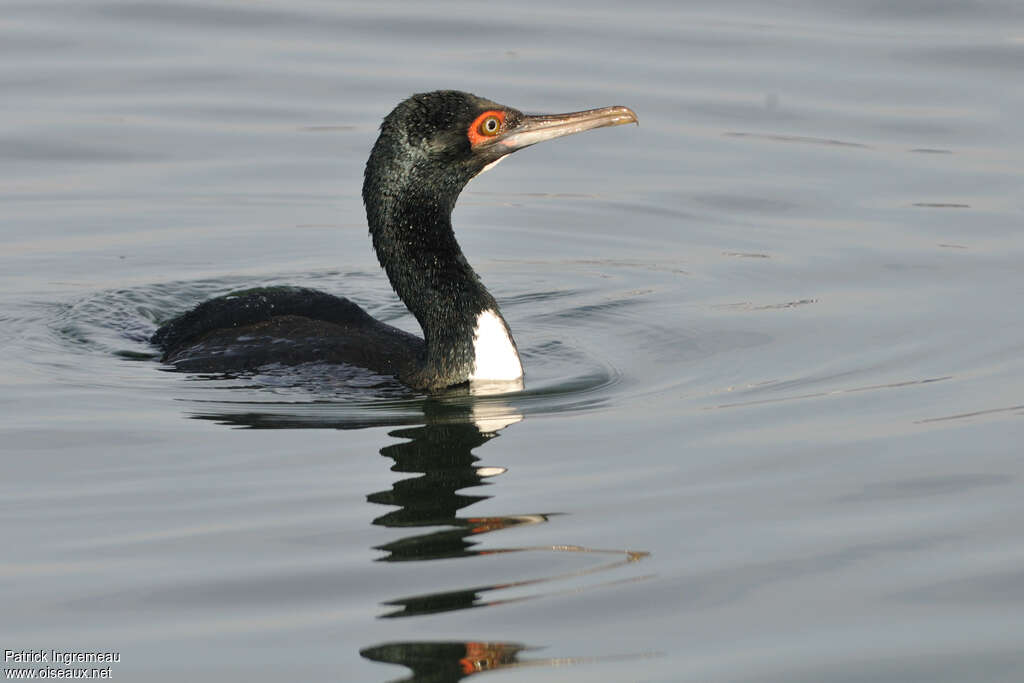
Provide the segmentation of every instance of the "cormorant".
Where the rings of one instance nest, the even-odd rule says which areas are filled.
[[[376,320],[352,301],[310,289],[286,287],[263,288],[219,296],[164,324],[151,339],[163,352],[162,361],[189,372],[227,372],[251,370],[270,364],[345,363],[395,377],[413,388],[430,391],[468,382],[521,380],[523,371],[516,345],[496,302],[463,255],[452,230],[451,215],[460,192],[471,179],[512,152],[543,141],[596,128],[639,122],[633,110],[619,106],[555,115],[532,115],[467,93],[449,90],[417,94],[400,103],[384,120],[366,166],[362,193],[374,249],[396,293],[417,319],[424,333],[424,340]]]

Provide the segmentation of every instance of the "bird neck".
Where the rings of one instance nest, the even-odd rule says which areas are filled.
[[[416,382],[422,386],[443,387],[474,380],[494,380],[517,379],[522,376],[522,368],[514,342],[497,304],[466,259],[455,238],[451,218],[455,198],[431,191],[425,186],[412,183],[396,193],[381,193],[367,200],[367,214],[375,251],[396,292],[418,321],[424,333],[426,352]]]

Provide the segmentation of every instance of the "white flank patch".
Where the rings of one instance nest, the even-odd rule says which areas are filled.
[[[491,380],[517,380],[523,376],[521,361],[503,321],[493,310],[486,310],[478,315],[474,332],[474,345],[475,363],[473,373],[469,376],[470,381]]]

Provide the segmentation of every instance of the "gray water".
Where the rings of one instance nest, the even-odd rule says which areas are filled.
[[[35,0],[0,5],[0,521],[0,648],[116,651],[115,681],[239,680],[452,681],[486,668],[492,681],[1019,681],[1024,663],[1024,320],[1019,303],[1024,292],[1024,5],[1014,1],[546,3],[122,2]],[[363,372],[309,367],[227,378],[168,373],[146,340],[158,323],[215,293],[274,283],[302,284],[349,296],[375,315],[412,331],[417,327],[390,289],[369,246],[359,192],[363,165],[381,117],[409,93],[439,88],[464,89],[527,111],[568,111],[619,103],[634,108],[642,125],[597,131],[526,150],[469,185],[453,217],[464,250],[500,302],[524,356],[526,390],[505,396],[423,396]]]

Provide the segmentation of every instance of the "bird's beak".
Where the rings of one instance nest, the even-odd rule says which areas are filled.
[[[509,153],[540,142],[597,128],[639,122],[636,114],[629,108],[622,106],[611,106],[602,108],[570,113],[546,115],[524,115],[517,124],[512,127],[495,141],[498,147]]]

